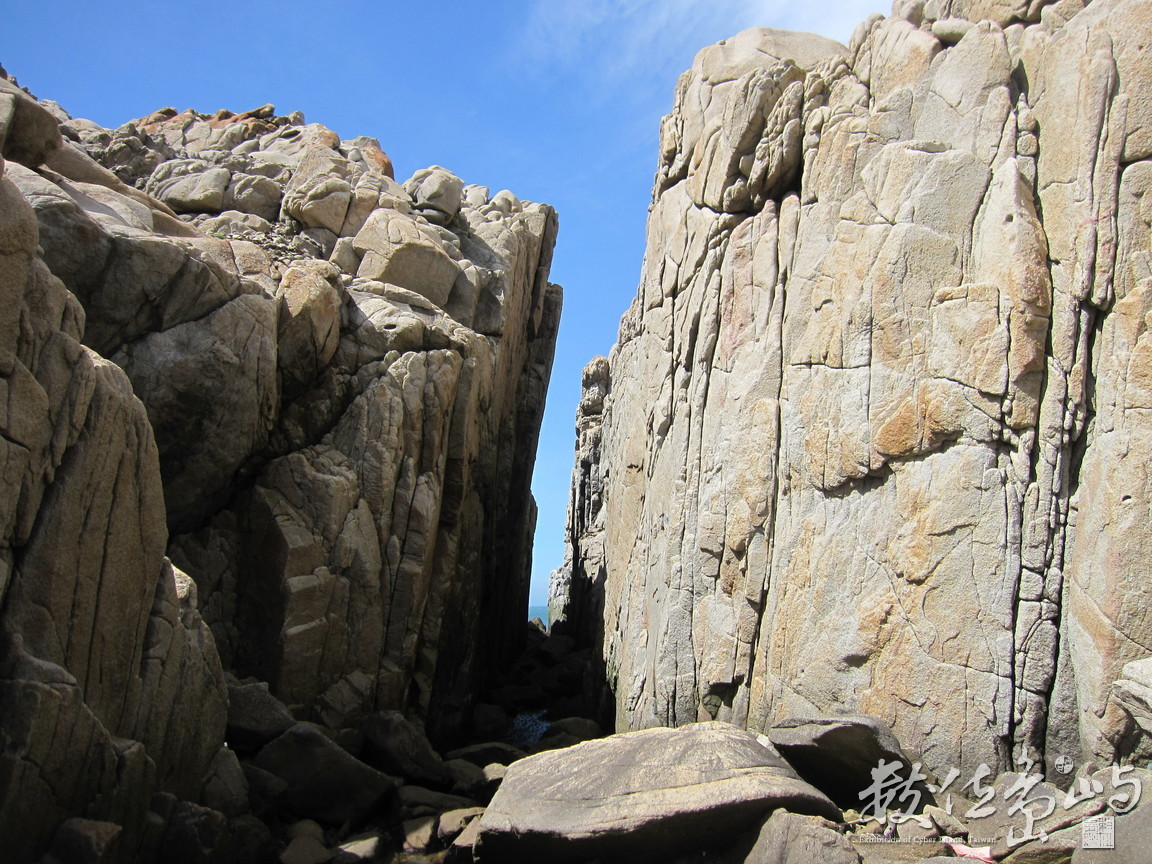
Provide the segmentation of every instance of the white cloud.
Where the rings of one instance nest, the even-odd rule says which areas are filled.
[[[683,65],[683,57],[706,44],[698,34],[703,30],[713,32],[733,18],[732,11],[748,4],[729,0],[541,0],[535,4],[525,32],[527,51],[534,61],[548,65],[579,65],[584,73],[595,72],[607,77],[632,76],[649,71],[664,72],[668,61]],[[735,22],[734,33],[744,25]]]
[[[805,4],[789,0],[531,0],[515,38],[520,48],[506,58],[515,75],[532,82],[542,92],[598,130],[596,162],[600,167],[619,162],[650,164],[661,117],[672,108],[676,78],[691,65],[698,50],[753,26],[810,31],[846,42],[856,24],[885,0],[819,0]]]
[[[765,26],[816,33],[847,44],[856,25],[873,13],[889,14],[891,4],[886,0],[821,0],[817,2],[797,3],[784,0],[756,0],[749,4],[759,19],[752,26]]]
[[[684,70],[698,49],[754,25],[807,30],[846,41],[856,23],[881,6],[884,0],[829,0],[799,4],[791,0],[535,0],[523,32],[525,58],[543,69],[578,66],[581,74],[600,79],[663,77]]]

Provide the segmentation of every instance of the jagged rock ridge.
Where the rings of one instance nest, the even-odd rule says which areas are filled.
[[[268,834],[247,810],[243,776],[225,741],[226,670],[266,681],[298,719],[318,721],[333,733],[383,709],[401,710],[447,741],[465,724],[474,694],[523,637],[535,509],[528,489],[560,312],[561,290],[546,280],[558,223],[552,208],[464,183],[443,168],[421,170],[402,186],[375,139],[346,139],[297,115],[278,117],[270,105],[242,114],[164,110],[111,131],[35,100],[4,77],[0,86],[0,465],[6,478],[0,497],[0,837],[10,861],[29,861],[82,835],[123,862],[186,854],[240,860]]]
[[[814,37],[755,29],[702,51],[677,86],[674,111],[664,119],[643,276],[612,353],[586,368],[568,526],[569,560],[553,579],[553,612],[600,649],[618,729],[718,718],[761,731],[782,718],[857,711],[882,718],[933,770],[1004,768],[1014,756],[1114,759],[1142,748],[1130,710],[1148,722],[1138,661],[1152,653],[1148,579],[1152,368],[1149,189],[1152,121],[1152,6],[1131,0],[1004,3],[898,0],[890,17],[869,17],[846,47]]]

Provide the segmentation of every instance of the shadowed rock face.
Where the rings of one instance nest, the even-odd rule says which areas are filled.
[[[837,805],[846,809],[861,807],[860,793],[873,783],[872,772],[883,762],[900,764],[901,777],[910,777],[918,773],[891,732],[872,718],[860,715],[838,715],[830,718],[789,718],[772,727],[768,733],[769,740],[803,778],[829,795]],[[925,804],[933,801],[930,793],[921,782],[917,787]]]
[[[1126,663],[1147,657],[1152,640],[1148,582],[1152,379],[1148,188],[1152,100],[1145,49],[1152,37],[1152,13],[1144,3],[1098,0],[1089,6],[932,1],[866,20],[848,47],[757,29],[702,51],[677,88],[674,109],[664,120],[643,278],[612,353],[586,369],[569,522],[569,562],[555,577],[553,611],[599,649],[618,729],[719,718],[762,731],[785,717],[857,711],[879,717],[933,770],[1005,767],[1013,755],[1111,758],[1132,748],[1133,723],[1111,690]]]
[[[478,687],[524,638],[534,507],[528,487],[560,313],[561,289],[547,282],[557,215],[548,207],[464,184],[444,168],[419,171],[405,186],[373,138],[347,139],[271,109],[206,115],[167,109],[111,131],[39,103],[0,75],[0,842],[15,861],[32,860],[49,848],[54,831],[70,815],[93,822],[69,830],[97,838],[117,860],[146,860],[180,843],[180,830],[238,848],[266,832],[220,791],[242,786],[234,757],[222,748],[228,714],[223,668],[268,684],[235,684],[299,720],[315,720],[332,731],[387,708],[426,723],[434,736],[452,738]],[[293,717],[235,706],[236,744],[253,750],[281,732]]]

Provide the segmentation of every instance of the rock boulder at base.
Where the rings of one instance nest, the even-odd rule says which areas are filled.
[[[289,729],[296,722],[288,709],[270,693],[266,682],[243,683],[228,681],[228,716],[226,732],[229,744],[242,750],[257,750]]]
[[[846,838],[835,830],[835,826],[825,819],[778,810],[763,824],[753,848],[745,859],[744,864],[839,864],[859,864],[860,857]]]
[[[49,855],[53,859],[61,864],[99,864],[111,860],[111,854],[122,830],[121,826],[114,823],[78,818],[71,818],[62,823],[54,835]]]
[[[497,741],[471,745],[450,751],[445,755],[448,760],[463,759],[471,762],[481,768],[493,763],[508,765],[527,756],[526,752],[509,744]]]
[[[319,727],[301,721],[268,745],[252,760],[255,766],[276,776],[288,784],[279,797],[279,803],[291,812],[318,820],[338,824],[348,821],[357,822],[370,813],[382,800],[395,791],[396,784],[390,777],[362,763],[335,744]]]
[[[231,817],[241,815],[249,810],[249,786],[241,765],[235,753],[226,747],[222,747],[213,761],[205,780],[201,794],[201,804]]]
[[[860,796],[873,782],[871,772],[878,767],[880,761],[901,763],[900,776],[907,779],[910,775],[912,764],[892,732],[878,719],[864,715],[846,715],[816,718],[789,718],[773,726],[767,735],[772,743],[800,776],[817,787],[843,808],[860,808]],[[921,806],[932,802],[922,786]]]
[[[827,797],[800,779],[777,753],[758,742],[755,736],[725,723],[707,722],[677,729],[657,728],[607,737],[559,751],[549,751],[514,763],[480,823],[479,860],[486,862],[583,861],[599,857],[603,861],[646,861],[730,841],[773,810],[783,808],[840,820],[841,814]]]
[[[384,711],[370,717],[360,727],[365,739],[364,760],[385,772],[402,776],[412,781],[439,783],[446,778],[443,761],[429,743],[421,725],[404,717],[399,711]]]

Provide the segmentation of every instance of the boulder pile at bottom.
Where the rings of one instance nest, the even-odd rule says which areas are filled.
[[[530,757],[510,766],[502,784],[482,818],[476,856],[480,862],[577,862],[591,859],[640,861],[663,860],[670,854],[729,845],[736,836],[755,827],[769,813],[778,809],[841,820],[843,815],[827,796],[801,779],[766,740],[724,723],[710,722],[676,729],[658,728],[617,735]]]

